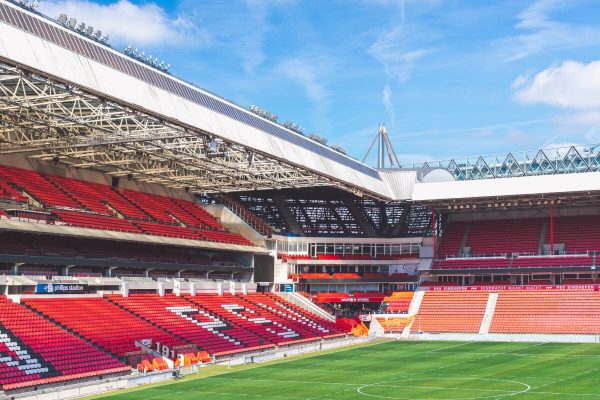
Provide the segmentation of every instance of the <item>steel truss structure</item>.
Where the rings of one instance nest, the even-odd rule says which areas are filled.
[[[464,159],[454,159],[442,161],[435,161],[412,165],[413,168],[428,167],[437,167],[449,170],[454,176],[456,180],[467,180],[505,178],[528,176],[563,174],[600,171],[600,144],[590,145],[574,146],[559,148],[520,152],[471,157]]]
[[[243,204],[252,212],[266,222],[281,234],[290,233],[306,236],[343,236],[350,237],[359,236],[374,237],[429,236],[432,231],[432,209],[404,201],[385,202],[373,199],[359,198],[350,194],[345,194],[323,189],[317,194],[309,191],[253,192],[229,194]],[[438,229],[441,228],[441,218],[438,222]]]
[[[0,154],[21,153],[29,157],[70,165],[76,168],[91,168],[116,177],[123,177],[174,188],[184,188],[196,193],[211,193],[247,190],[334,186],[356,193],[358,189],[267,155],[258,153],[235,143],[227,142],[206,132],[172,123],[66,84],[15,66],[0,62]]]

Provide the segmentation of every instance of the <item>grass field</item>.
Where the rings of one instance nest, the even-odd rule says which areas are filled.
[[[218,367],[204,368],[202,373],[208,376],[197,378],[186,378],[180,382],[109,395],[101,398],[115,400],[144,399],[175,399],[180,400],[203,399],[247,399],[251,400],[286,399],[320,400],[335,399],[443,399],[447,400],[504,399],[600,399],[600,345],[587,344],[426,342],[387,342],[379,344],[356,348],[315,356],[241,369]]]

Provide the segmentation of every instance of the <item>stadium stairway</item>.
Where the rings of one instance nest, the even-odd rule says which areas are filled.
[[[482,321],[479,331],[480,334],[488,334],[490,326],[494,315],[498,297],[498,292],[490,292],[484,315]]]
[[[302,308],[308,312],[314,314],[323,318],[331,322],[335,322],[336,318],[322,308],[314,304],[308,299],[302,295],[298,293],[294,292],[288,293],[277,293],[277,295],[281,297],[285,300],[297,306]]]

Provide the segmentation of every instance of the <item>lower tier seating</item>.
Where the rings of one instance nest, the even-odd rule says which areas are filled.
[[[159,342],[170,347],[185,344],[182,341],[100,297],[94,298],[74,298],[66,300],[59,298],[31,298],[23,299],[24,303],[60,324],[67,327],[114,354],[118,356],[124,356],[128,354],[137,352],[141,350],[134,345],[136,341],[151,339],[153,343]]]
[[[577,334],[600,334],[600,292],[591,291],[577,291],[538,290],[534,291],[500,291],[490,329],[490,332],[499,333],[516,333]]]
[[[92,376],[126,372],[131,370],[116,359],[21,305],[16,304],[4,297],[0,297],[0,385],[5,392],[30,385],[37,385]]]
[[[436,333],[443,332],[472,333],[478,333],[484,315],[489,295],[488,291],[463,292],[427,291],[424,296],[417,316],[411,328],[412,333],[420,332]]]
[[[391,295],[384,298],[383,307],[387,313],[407,313],[409,309],[414,293],[415,292],[409,291],[405,291],[403,292],[393,292]]]
[[[258,346],[260,338],[245,330],[231,324],[219,316],[203,307],[184,298],[169,294],[163,297],[150,294],[133,294],[126,298],[119,295],[108,295],[107,298],[112,302],[134,313],[140,317],[179,337],[192,344],[197,345],[199,349],[212,353],[239,350],[249,347]]]

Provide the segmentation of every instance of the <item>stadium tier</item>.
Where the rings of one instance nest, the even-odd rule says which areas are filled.
[[[409,309],[412,299],[415,293],[411,291],[407,291],[405,292],[393,292],[390,296],[386,296],[383,301],[382,308],[386,313],[407,313]]]
[[[58,383],[68,380],[128,373],[130,369],[113,357],[22,306],[14,303],[4,297],[0,297],[0,384],[5,391],[31,386]]]
[[[437,292],[432,291],[426,292],[420,305],[420,309],[412,326],[412,332],[416,333],[421,332],[435,333],[440,332],[475,333],[479,332],[481,324],[489,297],[488,292],[480,291],[466,293],[456,292]]]
[[[562,291],[540,290],[523,293],[516,291],[499,291],[493,319],[490,328],[491,333],[536,333],[559,334],[600,334],[600,293],[596,291]]]
[[[32,298],[24,299],[23,303],[60,325],[80,335],[118,357],[138,353],[140,350],[134,342],[149,338],[171,347],[184,344],[181,340],[158,328],[100,297],[89,298],[56,299],[48,298]]]
[[[86,228],[153,235],[204,241],[217,242],[250,246],[253,244],[240,235],[228,232],[215,218],[199,206],[189,201],[128,190],[120,190],[109,186],[52,175],[46,175],[23,169],[5,166],[0,166],[0,182],[5,198],[19,202],[27,200],[40,211],[49,212],[48,222]],[[21,212],[16,212],[17,217],[22,221],[23,217]]]

